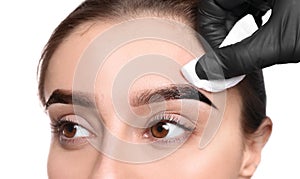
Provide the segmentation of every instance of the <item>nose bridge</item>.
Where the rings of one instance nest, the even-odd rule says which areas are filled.
[[[99,138],[96,139],[96,141],[91,141],[96,148],[98,150],[99,154],[94,164],[93,169],[89,178],[98,179],[104,178],[106,179],[131,178],[135,176],[130,177],[129,175],[130,165],[112,158],[121,155],[120,153],[123,153],[122,148],[124,147],[120,141],[126,140],[130,140],[130,135],[132,136],[131,132],[132,128],[122,121],[115,115],[107,115],[103,117],[105,121],[104,127],[105,129]]]
[[[113,113],[102,115],[103,121],[103,126],[104,130],[102,134],[105,140],[111,140],[111,138],[112,136],[126,141],[131,141],[136,140],[136,135],[134,135],[135,127],[131,122],[131,120],[127,117],[129,116],[122,115],[124,116],[120,116],[116,113]]]

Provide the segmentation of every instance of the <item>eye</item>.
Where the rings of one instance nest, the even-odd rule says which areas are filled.
[[[88,125],[84,118],[81,117],[76,115],[67,115],[55,121],[52,125],[52,131],[58,139],[62,146],[67,148],[72,147],[80,146],[81,145],[87,143],[87,142],[89,138],[94,136],[94,134],[89,130],[85,127],[83,127],[83,125],[87,126]]]
[[[77,124],[70,122],[69,122],[65,124],[61,127],[61,133],[64,137],[68,138],[83,137],[88,137],[90,134],[88,130],[81,126],[80,126]]]
[[[175,124],[173,124],[169,122],[160,122],[151,127],[151,133],[153,137],[158,138],[170,138],[175,137],[179,135],[184,134],[185,130],[184,129],[180,127]]]
[[[189,120],[179,115],[175,114],[168,114],[164,113],[156,116],[154,118],[151,123],[152,123],[145,134],[144,137],[150,139],[150,140],[155,142],[155,144],[162,144],[160,145],[169,144],[182,144],[190,135],[195,128],[195,125]]]

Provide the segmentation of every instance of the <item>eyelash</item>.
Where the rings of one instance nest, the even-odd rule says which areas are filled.
[[[189,120],[185,119],[181,119],[185,117],[183,117],[178,114],[173,114],[164,112],[154,116],[150,121],[148,125],[149,127],[144,130],[143,134],[143,138],[149,140],[153,143],[157,145],[163,145],[182,144],[190,135],[195,130],[196,126],[190,122],[183,122]],[[74,147],[82,145],[87,143],[88,138],[95,136],[94,134],[87,129],[76,122],[72,120],[67,116],[72,116],[72,114],[65,116],[51,122],[51,126],[52,132],[59,141],[63,147]],[[156,138],[152,133],[152,127],[160,123],[167,123],[171,125],[175,125],[177,127],[184,130],[184,134],[174,137],[168,139],[162,138]],[[91,135],[88,137],[79,137],[69,138],[63,135],[63,130],[66,125],[78,126],[89,132]],[[190,123],[190,125],[187,124]]]
[[[156,144],[162,145],[181,144],[190,136],[195,129],[196,127],[192,122],[188,122],[192,124],[188,125],[187,126],[187,122],[182,122],[184,121],[183,117],[178,114],[172,114],[164,112],[155,116],[152,120],[149,125],[150,126],[146,131],[147,132],[143,135],[148,137],[148,136],[153,134],[151,134],[151,130],[149,128],[151,128],[155,125],[161,122],[163,122],[175,125],[185,131],[185,134],[180,135],[180,136],[168,139],[156,138],[153,136],[152,135],[153,138],[154,139],[150,140]]]
[[[153,119],[150,124],[154,124],[163,120],[165,120],[165,121],[173,123],[187,130],[193,130],[192,128],[185,125],[180,119],[180,118],[184,118],[178,114],[162,113],[157,115],[153,118]]]

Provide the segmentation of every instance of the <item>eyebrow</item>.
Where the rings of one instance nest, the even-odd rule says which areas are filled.
[[[190,85],[186,84],[175,84],[156,89],[152,89],[144,90],[140,92],[137,92],[137,94],[131,98],[130,103],[133,106],[139,106],[147,104],[165,101],[172,100],[184,99],[188,99],[197,100],[205,103],[215,108],[217,108],[207,97],[196,88]],[[51,95],[47,101],[45,106],[47,110],[50,105],[58,103],[64,104],[68,104],[79,105],[85,107],[96,108],[94,103],[92,99],[92,95],[82,92],[71,91],[71,90],[56,89]]]
[[[51,95],[45,105],[46,111],[50,105],[59,103],[62,104],[70,104],[82,106],[84,107],[95,108],[95,104],[93,103],[92,96],[89,94],[82,92],[71,91],[71,90],[56,89]]]
[[[166,101],[171,100],[188,99],[197,100],[205,103],[215,108],[217,108],[207,97],[196,88],[188,84],[175,84],[164,87],[157,89],[153,89],[145,90],[141,92],[137,92],[137,94],[129,103],[133,106],[138,106],[152,103]]]

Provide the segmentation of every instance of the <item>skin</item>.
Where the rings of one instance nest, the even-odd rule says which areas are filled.
[[[167,177],[176,178],[218,178],[222,179],[243,178],[251,178],[260,160],[261,151],[270,136],[272,125],[270,119],[266,118],[255,134],[245,138],[241,128],[241,97],[235,87],[226,91],[225,105],[218,101],[218,96],[208,92],[200,90],[205,96],[215,103],[218,109],[224,109],[222,116],[222,123],[212,141],[205,148],[200,150],[198,146],[205,125],[211,112],[215,109],[203,102],[187,100],[171,100],[166,102],[166,110],[174,114],[178,109],[179,104],[193,105],[197,110],[198,114],[197,127],[184,144],[176,151],[156,161],[139,164],[130,163],[113,159],[97,150],[91,143],[87,142],[77,146],[67,147],[61,144],[58,137],[54,135],[51,143],[48,162],[48,172],[49,178],[151,178],[163,178]],[[126,116],[119,117],[113,106],[111,95],[114,79],[123,66],[138,56],[148,54],[157,54],[166,56],[174,60],[178,65],[178,74],[181,66],[195,57],[183,49],[173,44],[157,40],[140,40],[123,46],[110,55],[96,78],[94,93],[96,97],[96,115],[101,115],[108,130],[114,135],[123,140],[139,143],[147,141],[143,136],[144,130],[139,129],[122,122]],[[98,23],[87,23],[81,26],[64,41],[53,55],[46,74],[45,92],[46,101],[56,89],[72,90],[74,74],[81,55],[95,37],[113,26],[113,23]],[[155,89],[175,83],[160,75],[151,74],[136,79],[128,91],[128,100],[132,99],[140,92],[147,89]],[[59,120],[58,116],[73,114],[74,106],[63,104],[53,104],[48,107],[47,111],[52,121]],[[131,110],[136,114],[142,116],[151,113],[151,105],[143,105],[137,106],[131,105]],[[198,45],[198,55],[204,53],[202,47]],[[119,148],[113,141],[110,145],[111,148]],[[188,84],[183,78],[176,82]],[[93,113],[88,108],[85,113]]]

